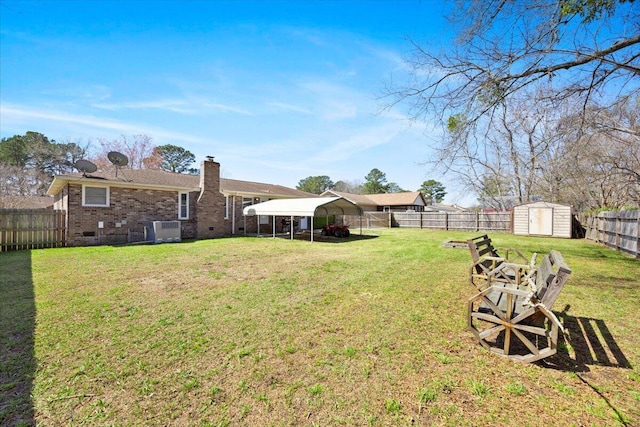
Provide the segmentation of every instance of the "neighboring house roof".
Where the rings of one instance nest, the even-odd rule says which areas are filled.
[[[365,196],[375,202],[379,206],[407,206],[412,205],[425,206],[426,202],[421,192],[416,191],[416,192],[385,193],[379,194],[370,194]]]
[[[342,197],[361,206],[399,206],[420,205],[425,206],[426,202],[422,193],[418,191],[414,192],[387,193],[377,194],[356,194],[340,192],[332,190],[328,190],[321,194],[322,196],[331,195]]]
[[[377,204],[374,202],[365,195],[349,193],[332,190],[327,190],[321,194],[321,197],[334,196],[341,197],[361,206],[374,206]]]
[[[435,211],[452,213],[463,212],[467,211],[467,209],[463,207],[456,205],[448,205],[436,203],[436,204],[431,206]]]
[[[107,172],[96,172],[84,175],[80,173],[55,176],[47,194],[55,196],[67,183],[105,185],[124,187],[157,189],[179,191],[199,191],[200,179],[199,175],[192,175],[176,173],[153,169],[120,169],[117,175]],[[220,178],[220,191],[224,193],[253,196],[300,197],[312,197],[309,193],[278,185]]]

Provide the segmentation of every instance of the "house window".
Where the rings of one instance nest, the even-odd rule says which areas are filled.
[[[180,192],[182,193],[179,193],[178,214],[178,219],[188,219],[189,217],[189,193],[184,192],[184,193]]]
[[[242,197],[242,205],[243,211],[245,207],[250,206],[253,204],[253,198]]]
[[[105,207],[109,207],[109,187],[105,187],[87,186],[83,185],[82,198],[82,206]]]

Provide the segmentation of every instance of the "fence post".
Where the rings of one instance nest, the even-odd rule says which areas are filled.
[[[600,214],[596,214],[596,224],[597,222],[596,231],[596,242],[600,243],[601,242],[602,242],[601,236],[602,228],[602,219],[600,216]]]
[[[638,258],[640,257],[640,211],[637,215],[636,233],[637,235],[636,242],[635,257]]]
[[[509,225],[510,233],[513,234],[514,234],[514,210],[510,210],[512,211],[509,211]]]
[[[476,212],[476,218],[475,231],[478,232],[479,230],[480,217],[480,213],[478,212]]]
[[[620,250],[621,246],[621,226],[622,222],[620,217],[616,215],[615,220],[615,234],[616,232],[615,240],[615,244],[616,250]]]

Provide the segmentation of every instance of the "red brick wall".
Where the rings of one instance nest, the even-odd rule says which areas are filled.
[[[110,207],[82,207],[82,186],[71,184],[66,187],[61,194],[66,194],[68,218],[67,231],[68,235],[67,242],[68,246],[75,246],[124,243],[144,240],[144,227],[152,221],[161,221],[178,220],[178,192],[174,191],[147,190],[141,189],[110,187]],[[182,239],[196,238],[196,228],[195,224],[197,192],[192,192],[189,198],[189,220],[181,220]],[[99,222],[103,222],[104,228],[97,227]]]
[[[244,235],[246,229],[246,233],[256,234],[257,229],[257,217],[246,217],[246,222],[242,212],[242,196],[229,196],[229,211],[225,229],[227,235]],[[233,221],[234,211],[234,204],[235,206],[235,222]],[[235,224],[235,232],[231,231]]]
[[[201,163],[200,176],[200,185],[201,191],[197,200],[197,210],[196,214],[197,222],[196,238],[203,239],[219,237],[226,235],[226,222],[224,217],[225,201],[224,195],[220,191],[220,164],[212,160],[206,160]]]

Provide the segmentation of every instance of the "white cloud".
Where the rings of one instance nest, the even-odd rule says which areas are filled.
[[[111,98],[112,94],[112,90],[110,87],[103,85],[87,85],[79,83],[73,86],[62,86],[54,88],[49,88],[41,92],[42,94],[50,97],[63,98],[68,98],[74,100],[93,102],[100,102]]]
[[[203,143],[208,142],[201,138],[186,134],[182,134],[151,126],[134,124],[111,119],[100,118],[95,116],[71,114],[63,111],[10,105],[2,104],[0,108],[0,117],[4,128],[10,129],[26,125],[33,129],[55,128],[61,133],[67,132],[70,126],[80,127],[85,134],[94,135],[98,132],[103,131],[121,134],[147,134],[157,140],[182,141],[196,143]]]
[[[155,101],[125,102],[121,103],[95,103],[91,105],[92,107],[102,109],[113,111],[125,109],[157,109],[186,114],[193,114],[198,111],[191,108],[183,108],[187,105],[184,101],[172,100],[157,100]]]
[[[227,113],[234,113],[244,115],[252,115],[249,111],[241,107],[203,100],[189,99],[163,99],[158,100],[141,101],[133,102],[111,103],[104,103],[92,104],[92,107],[114,111],[118,110],[129,109],[136,110],[155,109],[183,114],[193,115],[206,113],[212,111],[217,111]]]
[[[204,108],[222,111],[225,112],[235,113],[243,115],[251,115],[250,111],[241,107],[212,102],[205,102],[198,104]]]
[[[306,114],[312,114],[312,111],[304,107],[294,105],[286,103],[280,102],[267,102],[266,105],[271,107],[275,107],[279,109],[296,112]]]

